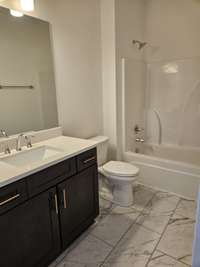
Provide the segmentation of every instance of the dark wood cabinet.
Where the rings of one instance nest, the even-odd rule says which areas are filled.
[[[2,189],[0,191],[0,215],[12,209],[21,203],[25,202],[28,199],[26,185],[26,181],[24,180],[23,180],[10,184]]]
[[[25,178],[0,189],[0,235],[1,239],[0,246],[0,267],[46,267],[70,244],[87,228],[92,224],[99,213],[98,182],[96,149],[92,149],[70,159],[64,161]]]
[[[93,167],[88,168],[62,183],[58,187],[59,194],[60,212],[61,233],[62,239],[62,247],[65,248],[86,228],[92,223],[95,217],[98,212],[98,208],[96,192],[98,191],[98,184],[96,180],[97,178],[97,170],[96,166],[91,166]]]
[[[0,234],[1,238],[0,247],[0,266],[3,267],[45,267],[60,253],[60,243],[59,222],[55,207],[54,199],[56,195],[56,188],[53,188],[28,201],[21,205],[0,216]]]

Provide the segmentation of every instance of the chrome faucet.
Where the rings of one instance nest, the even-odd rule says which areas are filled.
[[[146,141],[142,138],[137,138],[134,140],[138,143],[144,143]]]
[[[8,142],[5,142],[5,148],[4,153],[6,154],[10,154],[11,152],[10,148],[9,147]],[[1,136],[5,138],[9,139],[9,137],[6,131],[4,130],[0,130]]]
[[[23,136],[24,138],[24,134],[22,133],[18,135],[18,137],[16,141],[16,151],[21,151],[22,149],[21,141]]]

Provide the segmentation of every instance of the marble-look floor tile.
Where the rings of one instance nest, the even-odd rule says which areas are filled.
[[[86,263],[79,264],[81,263],[67,262],[64,261],[62,262],[58,265],[55,267],[99,267],[102,265],[100,264],[86,264],[88,263],[84,264]]]
[[[100,213],[101,215],[108,214],[110,213],[114,206],[113,203],[100,197],[99,202],[100,209]]]
[[[68,252],[69,254],[70,249],[71,249],[77,245],[75,244],[77,244],[87,236],[87,233],[85,233],[75,241],[74,242],[72,245],[61,254],[59,256],[53,263],[50,263],[52,264],[47,267],[57,267],[62,261],[63,263],[63,260],[67,254]]]
[[[181,199],[176,196],[168,193],[162,192],[157,192],[153,198],[148,205],[148,206],[145,210],[152,214],[163,215],[171,215],[174,211],[176,209],[177,205],[180,200]]]
[[[129,218],[134,222],[135,222],[135,221],[139,215],[140,213],[140,212],[132,207],[127,207],[115,206],[115,207],[111,212],[111,214],[115,215],[119,215]]]
[[[188,266],[184,264],[164,254],[158,251],[157,251],[153,254],[152,258],[147,266],[150,267],[185,267]]]
[[[140,185],[137,185],[133,186],[133,192],[134,202],[132,207],[138,210],[138,211],[142,211],[148,203],[152,198],[154,195],[156,191],[152,189],[151,189],[139,184]]]
[[[142,225],[145,227],[149,228],[149,229],[161,234],[165,229],[169,221],[170,217],[172,213],[176,208],[179,200],[179,198],[173,195],[166,193],[161,192],[157,192],[147,206],[142,212],[142,213],[137,220],[137,223]]]
[[[145,228],[136,224],[131,227],[131,228],[122,239],[112,252],[106,261],[103,266],[106,267],[144,267],[153,251],[159,240],[160,236],[160,235]]]
[[[166,267],[164,266],[182,267],[191,266],[192,244],[194,232],[195,213],[196,207],[195,202],[182,199],[168,193],[159,192],[141,185],[133,186],[134,205],[128,208],[124,208],[116,205],[109,201],[100,198],[100,215],[97,219],[96,224],[92,225],[83,235],[74,242],[70,248],[66,251],[53,263],[48,267],[148,267]],[[152,256],[155,247],[157,249]],[[160,239],[162,233],[162,238]]]
[[[63,262],[69,265],[63,265],[66,266],[71,265],[72,267],[72,262],[77,267],[81,266],[88,267],[95,267],[100,265],[105,259],[112,249],[113,248],[102,241],[91,235],[88,235],[71,249],[63,260],[62,264]]]
[[[147,228],[160,234],[162,234],[166,227],[170,219],[170,216],[168,215],[163,215],[147,213],[144,213],[140,215],[136,222],[141,225]]]
[[[164,234],[158,246],[158,250],[159,250],[174,258],[175,258],[180,261],[189,265],[191,265],[192,247],[193,240],[194,236],[194,220],[182,217],[183,216],[174,215],[170,220],[170,221]]]
[[[135,221],[137,218],[139,214],[136,210],[129,208],[123,208],[118,206],[112,210],[112,212],[101,221],[97,225],[93,230],[91,233],[92,234],[98,238],[113,246],[119,241],[124,234]]]
[[[195,201],[191,201],[182,199],[181,200],[175,212],[175,214],[181,215],[181,216],[193,219],[195,219],[196,215],[196,205]]]

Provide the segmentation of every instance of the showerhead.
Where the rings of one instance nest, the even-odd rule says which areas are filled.
[[[148,44],[145,42],[141,43],[140,44],[139,50],[140,48],[140,50],[146,46]]]
[[[133,44],[140,50],[144,48],[147,44],[147,42],[142,42],[138,40],[133,40]]]

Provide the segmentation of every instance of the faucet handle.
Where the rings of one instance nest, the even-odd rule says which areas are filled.
[[[33,135],[25,135],[25,139],[27,143],[27,148],[32,148],[32,138],[36,137]]]
[[[135,135],[136,134],[137,134],[145,130],[143,129],[145,128],[140,128],[139,125],[136,124],[134,128]]]
[[[5,148],[4,153],[7,154],[11,154],[11,149],[10,151],[9,145],[7,141],[5,141]],[[6,131],[2,129],[1,128],[0,132],[2,136],[3,137],[9,139],[9,137]]]
[[[8,134],[7,133],[4,129],[2,129],[0,130],[2,137],[9,138]]]
[[[11,151],[7,143],[5,146],[5,148],[4,152],[7,156],[7,154],[11,154]]]

